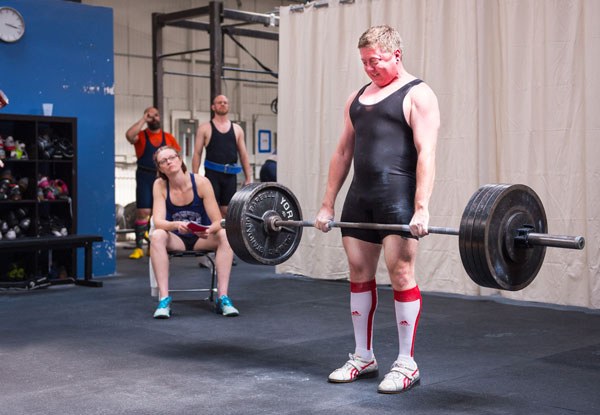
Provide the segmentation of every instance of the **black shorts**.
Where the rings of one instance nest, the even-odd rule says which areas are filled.
[[[181,239],[185,246],[185,250],[188,251],[193,251],[194,249],[195,243],[198,241],[199,237],[194,234],[184,234],[174,233],[174,235],[175,235]]]
[[[341,222],[379,223],[384,224],[409,224],[414,212],[414,201],[415,187],[411,180],[400,179],[384,185],[371,184],[367,187],[357,185],[353,182],[345,200],[341,217]],[[418,239],[408,232],[388,230],[371,230],[348,228],[341,228],[342,236],[349,236],[363,241],[380,244],[387,235],[399,235],[406,238]]]
[[[157,176],[155,172],[144,170],[138,168],[136,171],[136,207],[139,209],[151,209],[153,201],[153,184]]]
[[[234,174],[229,174],[217,172],[212,170],[206,169],[205,171],[205,175],[211,183],[214,191],[217,202],[219,206],[228,206],[230,201],[237,190],[237,176]]]

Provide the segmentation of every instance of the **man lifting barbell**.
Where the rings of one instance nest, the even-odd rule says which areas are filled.
[[[399,353],[390,371],[377,388],[380,393],[398,393],[410,388],[419,382],[420,376],[418,367],[414,359],[414,344],[421,307],[421,296],[414,274],[418,237],[427,235],[429,218],[428,206],[434,182],[436,142],[440,121],[437,99],[430,87],[404,69],[402,61],[402,41],[398,32],[387,25],[370,27],[359,39],[358,46],[364,70],[372,82],[351,94],[345,106],[343,131],[330,163],[326,192],[314,225],[325,233],[329,230],[328,223],[333,220],[335,200],[354,160],[354,177],[342,210],[342,221],[393,223],[409,223],[411,232],[342,228],[343,244],[348,259],[350,272],[350,309],[354,329],[355,349],[346,363],[329,375],[329,382],[340,383],[351,382],[360,378],[378,376],[378,367],[372,344],[374,315],[377,306],[376,269],[382,246],[385,260],[393,290],[396,320],[399,339]]]
[[[366,72],[373,82],[350,96],[345,107],[343,132],[330,163],[327,191],[314,222],[303,221],[300,207],[293,193],[278,183],[249,184],[233,196],[224,223],[230,244],[237,256],[250,263],[279,264],[288,259],[299,245],[303,226],[314,226],[325,232],[334,227],[342,227],[343,243],[349,261],[351,294],[350,303],[356,346],[348,361],[329,375],[330,382],[345,383],[364,377],[377,376],[378,369],[372,348],[373,318],[377,303],[375,273],[382,246],[393,289],[399,344],[399,354],[390,371],[378,386],[380,393],[397,393],[409,389],[419,381],[420,375],[414,357],[414,341],[421,308],[421,297],[414,274],[417,239],[430,233],[458,235],[462,262],[470,278],[479,285],[503,290],[521,290],[533,281],[543,262],[546,245],[581,250],[586,242],[581,236],[546,235],[547,221],[542,203],[533,190],[524,185],[491,184],[481,187],[470,199],[462,215],[460,229],[429,227],[428,205],[434,179],[434,164],[439,118],[437,99],[429,87],[406,72],[402,65],[401,41],[397,31],[387,26],[369,28],[359,39],[360,54]],[[345,202],[340,222],[333,222],[335,200],[353,161],[355,174]]]

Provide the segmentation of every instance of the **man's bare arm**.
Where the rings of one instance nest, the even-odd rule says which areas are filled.
[[[248,155],[245,142],[245,138],[243,130],[238,124],[234,124],[234,130],[236,133],[236,143],[241,165],[243,169],[245,177],[244,185],[251,183],[253,178]]]
[[[193,152],[192,161],[192,173],[198,173],[200,166],[201,161],[204,148],[207,144],[206,139],[206,126],[210,124],[206,123],[199,125],[196,132],[195,141]]]
[[[147,112],[144,112],[144,115],[137,121],[127,130],[125,135],[128,142],[132,143],[130,144],[135,144],[138,140],[138,134],[142,129],[148,120],[147,117]]]
[[[416,150],[418,155],[416,173],[415,212],[411,222],[411,232],[417,236],[426,236],[429,222],[429,202],[433,190],[435,175],[435,157],[440,118],[439,108],[437,98],[429,86],[422,84],[411,93],[411,110],[410,121]]]

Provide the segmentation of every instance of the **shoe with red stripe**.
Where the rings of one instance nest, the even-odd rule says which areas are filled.
[[[399,361],[395,361],[389,373],[385,375],[383,380],[378,387],[378,392],[389,394],[399,393],[408,390],[420,382],[420,374],[416,364],[412,365]]]
[[[349,359],[342,367],[335,370],[328,377],[329,382],[336,383],[347,383],[352,382],[360,378],[370,378],[378,376],[378,366],[376,361],[374,358],[370,360],[365,360],[354,354],[349,354]]]

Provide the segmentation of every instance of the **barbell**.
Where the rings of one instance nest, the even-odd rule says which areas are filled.
[[[458,235],[461,260],[468,275],[478,285],[491,288],[514,291],[523,289],[534,280],[544,260],[546,247],[554,247],[570,249],[583,249],[586,240],[581,236],[553,235],[547,234],[547,219],[541,200],[531,188],[522,184],[487,184],[478,189],[469,200],[463,212],[459,229],[430,226],[427,231],[432,234]],[[228,240],[235,254],[243,261],[255,264],[277,265],[287,260],[296,250],[301,240],[303,227],[313,227],[315,222],[302,220],[302,212],[297,199],[289,189],[279,183],[253,183],[242,188],[235,194],[230,202],[226,218],[220,223],[226,230]],[[400,231],[409,232],[409,226],[404,224],[384,224],[341,222],[331,221],[329,227]]]

